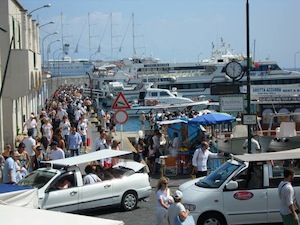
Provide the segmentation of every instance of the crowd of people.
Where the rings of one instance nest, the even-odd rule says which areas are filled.
[[[5,149],[0,156],[0,170],[3,183],[13,183],[17,182],[28,173],[41,167],[41,162],[43,161],[60,159],[77,155],[81,153],[87,153],[87,132],[89,128],[89,122],[87,118],[91,109],[91,102],[89,98],[83,96],[81,89],[76,86],[70,86],[62,85],[54,93],[51,98],[46,100],[44,107],[37,116],[32,112],[30,116],[24,123],[23,128],[24,137],[16,145],[16,149],[9,143],[5,144]]]

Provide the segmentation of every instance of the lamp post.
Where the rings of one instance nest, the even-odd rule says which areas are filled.
[[[50,22],[40,25],[39,28],[40,28],[47,25],[52,24],[56,23],[54,22],[56,21],[50,21]]]
[[[58,34],[58,32],[54,32],[54,33],[49,34],[45,36],[42,40],[42,64],[44,68],[44,57],[45,59],[44,54],[44,40],[48,37],[55,34]]]
[[[51,4],[48,4],[44,5],[29,12],[28,15],[32,15],[32,13],[40,9],[44,8],[51,7]]]
[[[250,39],[249,41],[250,37],[249,15],[249,1],[247,0],[246,3],[246,39],[247,57],[247,64],[246,68],[247,82],[247,113],[249,116],[251,112],[250,107],[250,103],[251,99],[250,94]],[[252,136],[251,131],[251,126],[249,123],[247,127],[248,135],[248,153],[251,153],[251,140]]]
[[[57,39],[57,40],[50,42],[47,47],[47,54],[48,68],[49,66],[49,53],[51,52],[50,47],[50,45],[56,42],[60,41],[60,39]]]
[[[294,68],[296,72],[296,57],[298,53],[299,55],[300,51],[297,51],[294,55]]]

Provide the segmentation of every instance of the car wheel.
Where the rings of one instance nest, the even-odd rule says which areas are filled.
[[[227,225],[227,223],[223,216],[223,215],[220,214],[216,212],[212,213],[207,213],[200,217],[198,221],[197,225]]]
[[[138,200],[137,195],[136,193],[132,192],[127,192],[123,195],[121,204],[123,209],[127,211],[134,210],[132,209],[136,208]]]

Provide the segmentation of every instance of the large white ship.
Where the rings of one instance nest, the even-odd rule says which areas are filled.
[[[43,71],[46,72],[50,73],[52,77],[71,76],[86,76],[86,73],[92,73],[94,66],[94,65],[90,60],[86,59],[72,59],[68,54],[69,47],[67,43],[64,46],[63,53],[63,57],[59,59],[51,59],[43,63]]]

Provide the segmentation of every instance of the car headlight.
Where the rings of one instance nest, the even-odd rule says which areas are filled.
[[[196,209],[196,205],[190,204],[183,203],[185,204],[183,204],[185,208],[186,209],[190,211],[195,211]]]

